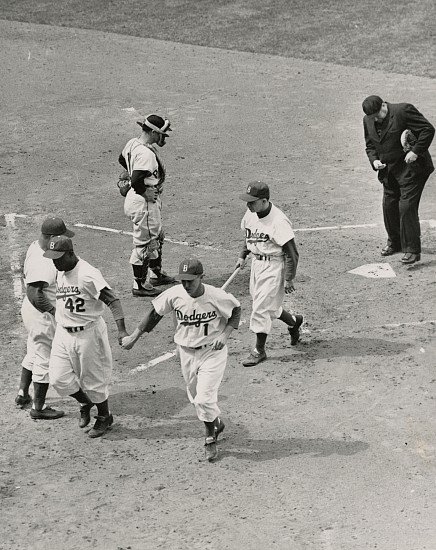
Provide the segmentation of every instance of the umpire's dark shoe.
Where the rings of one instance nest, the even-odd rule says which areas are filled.
[[[30,412],[30,416],[32,419],[36,419],[51,420],[60,418],[64,416],[64,411],[60,410],[56,410],[50,407],[46,407],[46,408],[41,410],[31,409]]]
[[[133,288],[132,291],[133,296],[138,297],[154,297],[158,296],[161,292],[161,291],[155,288],[145,289],[146,288],[136,289]]]
[[[150,277],[150,283],[154,286],[162,286],[169,285],[177,283],[176,279],[173,278],[162,272],[156,277]]]
[[[249,356],[241,363],[245,367],[251,367],[256,365],[266,360],[267,358],[265,351],[259,352],[255,349],[249,354]]]
[[[381,250],[381,255],[384,256],[388,256],[401,252],[401,248],[400,247],[396,247],[389,245],[388,245]]]
[[[407,253],[406,252],[401,260],[401,262],[404,264],[412,264],[418,261],[420,261],[421,257],[421,254]]]
[[[294,326],[288,328],[288,331],[291,337],[291,345],[295,345],[299,342],[300,338],[300,328],[303,322],[303,316],[301,315],[296,315],[296,322]]]
[[[79,427],[81,428],[85,428],[90,423],[91,419],[90,413],[91,409],[93,406],[93,404],[85,404],[80,407],[80,416]]]
[[[96,416],[96,421],[94,425],[88,433],[89,437],[94,438],[100,437],[104,435],[108,429],[112,426],[113,422],[113,417],[110,413],[109,416]]]
[[[15,402],[18,408],[24,408],[32,402],[32,399],[30,395],[25,396],[19,395],[17,395],[15,399]]]

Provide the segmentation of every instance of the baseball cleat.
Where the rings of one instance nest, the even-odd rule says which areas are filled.
[[[150,277],[150,282],[152,286],[162,286],[169,285],[177,283],[176,279],[173,278],[162,272],[156,277]]]
[[[218,451],[216,443],[216,437],[206,437],[205,442],[205,458],[210,462],[214,461],[217,457],[218,455]]]
[[[288,331],[291,337],[291,345],[295,345],[299,342],[300,338],[300,328],[303,322],[303,316],[301,315],[296,315],[296,322],[294,326],[288,328]]]
[[[133,287],[132,291],[132,295],[136,297],[154,297],[158,296],[161,292],[160,290],[153,288],[147,289],[143,288],[139,289],[134,289]]]
[[[93,406],[93,404],[85,404],[80,407],[80,414],[79,427],[81,428],[85,428],[90,423],[91,419],[90,413],[91,409]]]
[[[15,402],[18,407],[23,409],[24,408],[33,401],[30,395],[25,396],[19,395],[17,395],[15,399]]]
[[[65,413],[61,410],[56,410],[50,407],[46,407],[46,408],[41,410],[31,409],[30,412],[30,417],[33,419],[39,419],[50,420],[57,419],[63,417]]]
[[[109,416],[100,416],[98,415],[95,417],[96,421],[94,425],[88,433],[89,437],[94,438],[100,437],[105,434],[108,429],[112,426],[113,422],[113,417],[110,413]]]
[[[218,436],[223,432],[225,428],[225,425],[218,417],[215,421],[215,438],[217,442],[218,440]]]
[[[242,363],[243,367],[251,367],[256,365],[266,360],[267,358],[266,354],[263,350],[263,352],[258,352],[255,348],[249,355]]]

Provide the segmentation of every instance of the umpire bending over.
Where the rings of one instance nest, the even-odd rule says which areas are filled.
[[[421,250],[420,227],[418,212],[420,199],[427,179],[434,170],[433,162],[428,151],[435,133],[434,127],[412,104],[406,103],[393,104],[383,101],[379,96],[371,95],[363,101],[362,106],[365,116],[363,121],[367,155],[373,169],[378,172],[378,179],[383,185],[383,209],[384,223],[388,236],[387,245],[382,249],[381,256],[388,256],[400,251],[404,253],[401,262],[405,264],[412,264],[420,260]],[[416,142],[408,153],[404,150],[401,141],[401,135],[406,129],[410,130],[416,138]]]

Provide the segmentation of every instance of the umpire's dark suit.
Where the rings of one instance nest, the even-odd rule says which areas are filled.
[[[380,128],[381,132],[379,136],[373,119],[367,116],[363,118],[366,152],[373,169],[373,162],[378,159],[387,166],[378,172],[378,178],[383,185],[384,190],[383,199],[383,211],[385,227],[388,235],[388,245],[405,253],[419,254],[421,252],[420,227],[418,212],[419,203],[424,186],[429,176],[435,170],[428,150],[436,130],[430,123],[413,105],[406,103],[392,104],[386,102],[388,113]],[[419,156],[415,162],[408,164],[404,161],[406,154],[403,150],[400,140],[400,136],[405,129],[410,129],[417,138],[417,143],[413,146],[412,151]]]

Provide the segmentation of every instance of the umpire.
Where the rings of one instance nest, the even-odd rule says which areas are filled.
[[[378,96],[372,95],[363,100],[362,107],[365,114],[363,121],[367,155],[372,167],[378,174],[378,179],[383,185],[383,210],[384,222],[388,237],[387,244],[382,250],[382,256],[388,256],[402,251],[404,255],[401,260],[403,264],[412,264],[421,259],[421,249],[420,226],[418,211],[420,199],[427,179],[434,170],[433,162],[428,150],[435,134],[435,128],[411,103],[388,103]],[[409,129],[416,138],[416,142],[408,153],[404,150],[401,141],[402,132]]]

